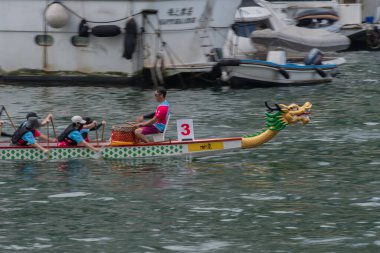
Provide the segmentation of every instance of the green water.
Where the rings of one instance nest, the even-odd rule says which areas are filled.
[[[379,103],[380,99],[379,52],[357,52],[344,54],[348,62],[341,68],[342,74],[332,83],[323,85],[261,89],[234,90],[224,89],[169,90],[168,99],[173,109],[167,137],[176,138],[175,119],[193,118],[196,137],[217,137],[240,136],[253,133],[262,128],[264,123],[264,101],[288,104],[309,101],[313,103],[311,123],[305,126],[289,126],[270,142],[256,149],[188,161],[180,159],[164,159],[124,161],[82,160],[55,162],[0,162],[0,252],[246,252],[380,252],[380,129]],[[18,123],[32,109],[40,114],[54,113],[57,131],[61,131],[75,113],[107,120],[109,127],[154,109],[155,105],[152,91],[127,88],[71,87],[41,87],[0,85],[0,100]],[[111,132],[108,126],[106,136]]]

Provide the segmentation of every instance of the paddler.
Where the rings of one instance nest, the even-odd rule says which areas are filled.
[[[33,112],[30,112],[26,114],[26,120],[22,122],[18,128],[15,133],[17,132],[19,133],[25,130],[25,128],[29,120],[35,121],[33,120],[37,119],[39,125],[38,126],[38,127],[33,130],[33,134],[36,139],[37,137],[43,139],[47,141],[48,140],[51,142],[57,142],[57,139],[55,138],[49,138],[47,135],[43,134],[39,131],[36,129],[47,124],[52,120],[53,120],[53,114],[49,113],[42,121],[38,116],[37,113]],[[16,138],[16,139],[20,137],[18,136],[14,137]]]
[[[45,126],[47,124],[52,121],[53,117],[53,116],[50,112],[41,122],[40,120],[41,126]],[[41,118],[36,114],[38,113],[32,112],[28,112],[26,116],[26,120],[27,120],[31,117],[35,117],[39,119]],[[22,124],[26,122],[25,120]]]
[[[38,137],[42,137],[41,133],[37,130],[41,125],[41,121],[36,117],[29,117],[28,120],[23,123],[15,132],[12,137],[12,144],[22,146],[28,146],[35,147],[41,150],[46,154],[50,151],[46,148],[45,148],[38,143],[36,139]]]
[[[170,106],[166,98],[167,90],[163,87],[157,87],[154,94],[156,100],[159,104],[155,112],[137,117],[136,121],[139,122],[134,126],[138,128],[135,131],[135,136],[140,140],[146,143],[150,142],[146,136],[146,135],[155,134],[164,132],[166,127],[167,121],[170,111]]]
[[[86,122],[86,123],[80,131],[82,135],[86,142],[90,142],[89,133],[91,131],[96,131],[101,127],[106,125],[106,121],[102,120],[102,122],[100,123],[96,123],[98,122],[94,120],[89,117],[85,117],[83,118]]]
[[[86,123],[86,121],[80,116],[73,116],[71,119],[72,123],[58,136],[58,147],[71,147],[80,145],[84,145],[85,146],[91,150],[96,152],[100,152],[100,149],[95,147],[91,144],[85,141],[80,131],[81,131]]]

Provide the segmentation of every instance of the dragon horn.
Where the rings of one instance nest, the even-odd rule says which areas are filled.
[[[279,104],[276,103],[275,106],[275,108],[271,108],[268,104],[266,100],[265,103],[265,104],[268,109],[268,110],[270,113],[274,111],[282,111],[281,106],[280,108]]]
[[[281,106],[280,108],[279,104],[276,103],[275,105],[278,111],[282,111]]]
[[[272,108],[269,106],[267,101],[265,101],[265,105],[268,109],[268,113],[269,111],[270,113],[276,110],[275,108]]]

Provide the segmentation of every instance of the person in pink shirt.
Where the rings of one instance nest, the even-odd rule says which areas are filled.
[[[146,135],[161,133],[166,129],[167,119],[170,113],[170,106],[166,98],[166,93],[167,95],[166,89],[162,87],[158,87],[155,91],[155,96],[156,100],[159,104],[155,112],[137,117],[137,124],[134,126],[138,128],[134,132],[137,139],[141,140],[143,142],[148,143],[149,141]]]

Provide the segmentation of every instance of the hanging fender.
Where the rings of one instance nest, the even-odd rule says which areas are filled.
[[[158,53],[156,57],[156,58],[154,66],[156,76],[160,84],[164,84],[165,83],[164,79],[165,71],[165,67],[163,55],[160,53]]]
[[[279,67],[278,70],[281,75],[286,79],[289,79],[290,77],[289,73],[283,68],[281,67]]]
[[[115,25],[100,25],[98,26],[93,27],[91,31],[94,36],[99,37],[111,37],[119,35],[121,32],[121,28]]]
[[[242,62],[238,59],[233,58],[227,59],[229,58],[224,58],[220,60],[214,65],[213,64],[212,70],[211,72],[217,76],[222,76],[222,71],[225,69],[222,67],[229,66],[239,66],[241,63]]]
[[[314,67],[314,70],[323,78],[327,77],[327,73],[321,69],[317,67]]]
[[[132,59],[133,54],[135,50],[137,42],[137,30],[138,32],[137,24],[133,18],[129,18],[126,23],[125,30],[124,44],[124,48],[123,57],[129,60]]]

